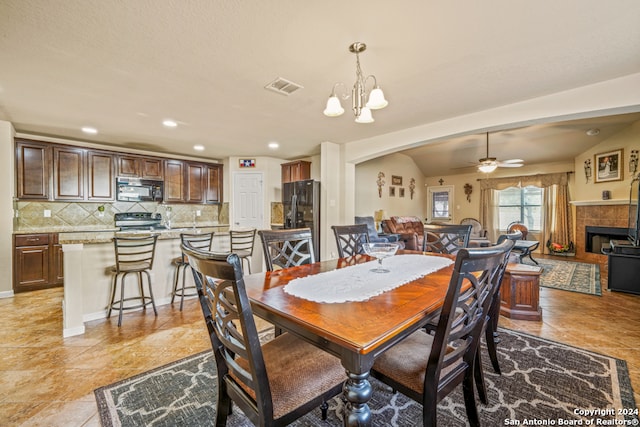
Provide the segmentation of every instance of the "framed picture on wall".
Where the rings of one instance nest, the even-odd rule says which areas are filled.
[[[391,197],[395,197],[396,193],[396,187],[390,186],[389,189],[389,196]]]
[[[618,181],[623,179],[623,149],[619,149],[604,153],[596,154],[594,163],[595,167],[595,177],[594,182],[597,183],[603,182]]]
[[[405,189],[406,188],[402,187],[400,188],[399,189],[399,197],[401,198],[405,197]]]
[[[401,186],[402,184],[403,179],[402,176],[398,176],[392,175],[392,185],[394,185]]]

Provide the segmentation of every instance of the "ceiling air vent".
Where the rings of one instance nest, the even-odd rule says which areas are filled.
[[[300,89],[304,87],[295,83],[280,77],[278,77],[273,81],[266,85],[264,88],[287,96]]]

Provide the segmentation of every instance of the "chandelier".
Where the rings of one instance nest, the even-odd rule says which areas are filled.
[[[383,92],[378,85],[375,75],[364,76],[360,65],[359,54],[366,50],[366,44],[361,42],[355,42],[349,46],[349,51],[356,54],[356,80],[351,91],[352,107],[356,123],[370,123],[374,122],[371,110],[380,109],[386,107],[388,103],[384,96]],[[344,111],[335,90],[341,85],[344,89],[344,84],[340,82],[335,84],[327,103],[324,113],[326,116],[335,117],[342,115]],[[373,79],[373,87],[367,97],[366,83],[370,78]],[[345,88],[342,98],[346,100],[350,97]]]

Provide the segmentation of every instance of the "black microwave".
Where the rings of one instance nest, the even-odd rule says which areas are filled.
[[[117,194],[117,200],[120,201],[163,201],[163,182],[155,180],[148,180],[133,178],[122,178],[118,177],[116,182]]]

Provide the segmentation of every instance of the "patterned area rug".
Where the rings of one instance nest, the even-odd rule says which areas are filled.
[[[503,374],[499,377],[485,362],[485,369],[490,401],[488,405],[478,404],[482,426],[515,425],[572,425],[569,420],[595,420],[592,425],[638,425],[638,414],[622,415],[617,412],[636,407],[625,361],[509,330],[500,329],[499,358]],[[95,393],[103,426],[214,426],[216,394],[214,357],[209,350],[120,382],[97,389]],[[373,396],[369,404],[372,411],[373,426],[421,426],[422,406],[399,393],[393,394],[388,387],[372,379]],[[447,427],[466,426],[466,416],[460,387],[438,405],[438,424]],[[329,419],[325,421],[320,420],[320,410],[316,409],[291,425],[296,426],[342,426],[342,401],[338,397],[330,401]],[[227,426],[248,426],[252,425],[236,406]]]
[[[601,295],[600,268],[598,264],[593,264],[550,259],[537,259],[540,266],[544,268],[543,274],[540,279],[540,285],[545,287],[582,293],[596,295]],[[523,263],[529,265],[536,265],[526,258],[524,258]]]

